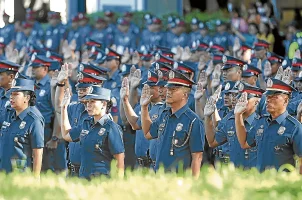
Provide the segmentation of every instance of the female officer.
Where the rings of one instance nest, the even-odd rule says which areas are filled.
[[[89,179],[96,176],[103,175],[109,176],[110,172],[110,163],[114,157],[117,161],[117,167],[120,174],[123,174],[124,168],[124,146],[122,138],[122,131],[118,125],[112,121],[112,119],[108,114],[110,107],[110,90],[95,85],[91,87],[90,92],[84,98],[87,102],[87,110],[89,117],[85,119],[83,123],[76,127],[71,129],[68,118],[67,108],[70,98],[70,94],[67,88],[65,92],[61,109],[61,127],[62,137],[69,142],[75,142],[80,140],[81,150],[81,159],[80,172],[79,176]]]
[[[0,169],[9,172],[13,171],[13,164],[22,171],[27,167],[32,168],[35,176],[39,177],[42,163],[42,158],[44,143],[44,119],[38,116],[32,106],[35,104],[34,81],[27,79],[17,79],[12,83],[10,101],[11,106],[13,109],[6,113],[1,127],[0,136]]]

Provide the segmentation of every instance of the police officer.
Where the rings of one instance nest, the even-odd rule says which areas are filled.
[[[6,41],[6,44],[8,44],[12,41],[15,40],[15,36],[16,34],[15,29],[15,25],[13,23],[9,23],[9,20],[10,16],[6,13],[4,12],[2,16],[3,16],[3,21],[5,25],[4,27],[0,29],[0,38],[3,38],[0,40]]]
[[[100,17],[96,19],[94,29],[93,29],[91,34],[91,38],[97,40],[97,41],[101,41],[104,47],[110,47],[112,45],[113,41],[113,36],[112,32],[108,31],[106,21],[102,18]]]
[[[262,40],[258,39],[255,43],[254,45],[255,55],[255,59],[252,59],[252,65],[253,63],[255,67],[256,66],[258,61],[261,60],[261,67],[262,72],[264,70],[264,66],[267,60],[267,54],[270,44],[264,40]],[[263,76],[265,75],[263,74],[262,74]]]
[[[34,35],[33,29],[33,25],[25,22],[22,26],[23,30],[22,31],[17,33],[16,36],[16,48],[19,52],[23,47],[30,48],[30,46],[34,44],[35,45],[39,45],[37,46],[43,47],[43,45],[41,40],[35,33]]]
[[[137,104],[134,109],[129,100],[131,94],[129,91],[129,86],[128,79],[124,77],[121,90],[121,98],[123,105],[124,110],[127,120],[131,126],[133,130],[136,130],[135,151],[137,158],[137,164],[141,167],[145,167],[149,168],[152,160],[156,160],[156,152],[152,145],[155,145],[150,143],[144,136],[142,129],[140,114],[141,114],[140,104]],[[158,114],[160,107],[163,105],[161,97],[159,95],[159,85],[157,85],[159,79],[157,74],[153,71],[149,71],[148,76],[148,80],[142,84],[150,86],[150,91],[152,96],[150,100],[151,104],[149,108],[150,117],[153,121],[157,119],[159,115]],[[131,76],[130,81],[131,83]]]
[[[162,22],[160,18],[156,17],[152,17],[152,18],[148,20],[147,25],[147,29],[143,30],[141,34],[139,47],[141,50],[145,50],[145,48],[151,47],[154,45],[159,45],[164,46],[165,44],[165,34],[162,30]]]
[[[4,114],[5,108],[10,105],[9,99],[11,91],[10,90],[11,86],[16,74],[21,66],[12,62],[2,60],[4,61],[0,61],[0,87],[1,92],[0,97],[0,111],[1,115]]]
[[[280,66],[282,66],[282,61],[283,63],[284,58],[272,52],[269,52],[267,53],[268,57],[268,62],[269,60],[270,64],[271,65],[267,64],[264,65],[263,74],[266,79],[270,77],[275,77]]]
[[[214,35],[212,39],[213,43],[214,43],[218,44],[222,46],[226,49],[230,49],[231,44],[230,41],[230,35],[226,30],[226,26],[225,22],[224,22],[220,20],[216,20],[215,25],[216,23],[216,31],[217,31],[215,35]]]
[[[111,118],[108,114],[108,110],[110,109],[110,90],[97,86],[92,86],[90,92],[84,98],[87,102],[87,111],[90,117],[84,120],[83,124],[71,129],[68,118],[67,107],[70,100],[70,94],[68,90],[65,92],[64,99],[62,103],[62,124],[61,128],[63,137],[66,141],[71,142],[80,141],[81,149],[81,155],[80,177],[88,179],[101,175],[108,176],[110,175],[110,165],[113,158],[117,159],[117,167],[120,173],[122,174],[124,170],[124,146],[122,136],[122,132],[119,126],[113,122]]]
[[[109,70],[108,75],[107,81],[104,83],[103,87],[111,90],[112,99],[111,100],[113,104],[112,106],[111,113],[113,118],[115,122],[118,122],[119,116],[119,112],[118,108],[119,102],[119,93],[121,86],[121,79],[119,67],[121,62],[121,54],[118,53],[112,49],[108,48],[106,48],[106,56],[105,67]]]
[[[123,18],[119,18],[117,21],[117,29],[115,32],[114,39],[113,43],[117,46],[117,52],[122,54],[127,47],[130,51],[134,51],[136,48],[136,40],[135,36],[131,30],[130,29],[130,23]]]
[[[89,23],[89,17],[85,16],[87,15],[83,13],[79,13],[78,15],[79,21],[79,31],[81,39],[83,40],[82,43],[83,45],[86,42],[91,35],[92,29],[91,25]]]
[[[157,148],[156,163],[155,170],[157,170],[162,163],[166,171],[179,170],[179,162],[183,162],[183,169],[191,168],[193,176],[198,176],[202,159],[202,155],[204,144],[204,132],[203,125],[198,116],[188,108],[187,102],[190,91],[190,87],[195,83],[179,72],[173,70],[169,72],[169,79],[167,85],[167,90],[166,103],[169,105],[153,123],[148,112],[148,105],[150,102],[150,88],[146,85],[144,86],[140,102],[141,108],[142,127],[146,138],[149,139],[153,139],[158,138],[159,142]]]
[[[213,127],[211,127],[211,123],[207,123],[212,119],[209,119],[215,111],[215,99],[210,97],[205,107],[204,113],[206,117],[205,118],[205,127],[207,139],[209,143],[210,147],[216,147],[228,142],[229,146],[229,151],[230,161],[237,167],[241,166],[245,168],[250,168],[256,166],[256,155],[257,148],[251,148],[249,151],[241,149],[241,147],[236,137],[235,122],[235,118],[234,114],[229,115],[226,120],[222,126],[218,126],[216,133],[213,132]],[[252,128],[259,118],[259,117],[255,111],[261,96],[264,91],[259,88],[246,84],[240,83],[239,90],[241,93],[247,91],[248,93],[248,108],[244,114],[244,123],[248,131]],[[237,111],[235,109],[235,114]]]
[[[53,139],[56,140],[56,138],[52,138],[53,128],[54,110],[52,102],[51,94],[50,77],[48,74],[49,70],[52,60],[44,56],[37,56],[33,55],[32,59],[32,63],[30,65],[32,68],[32,78],[36,81],[37,87],[35,91],[37,99],[37,103],[36,105],[39,110],[43,116],[45,120],[44,139],[45,143]],[[52,169],[51,159],[52,155],[52,151],[45,148],[43,155],[43,170]]]
[[[100,76],[102,72],[101,70],[89,64],[80,64],[79,69],[78,84],[77,82],[76,87],[78,94],[78,100],[68,105],[67,109],[69,122],[72,128],[81,125],[88,116],[85,105],[84,101],[81,99],[88,93],[89,89],[93,84],[98,85],[102,85],[106,79]],[[69,152],[68,156],[69,160],[70,176],[79,176],[79,170],[81,162],[80,148],[80,144],[77,142],[69,142]],[[56,91],[56,103],[55,107],[57,113],[61,113],[60,106],[63,99],[64,91],[64,86],[69,83],[67,82],[68,76],[68,66],[66,63],[62,68],[62,69],[58,76],[58,81]]]
[[[44,44],[46,48],[47,49],[51,51],[58,52],[59,52],[63,41],[64,38],[65,40],[65,33],[66,29],[65,28],[61,23],[60,18],[60,14],[56,12],[49,12],[48,15],[49,25],[46,29],[45,33]]]
[[[171,28],[171,31],[170,31],[166,33],[165,46],[166,46],[172,49],[173,48],[177,48],[175,47],[179,46],[183,47],[190,46],[189,42],[190,42],[189,36],[187,35],[185,31],[185,27],[186,25],[184,21],[177,18],[177,20],[176,18],[174,24]]]
[[[140,32],[140,30],[138,26],[134,23],[133,23],[132,19],[133,17],[133,13],[131,12],[125,12],[123,16],[123,17],[125,20],[130,22],[130,29],[133,33],[134,35],[138,36]]]
[[[247,64],[245,65],[244,65],[242,69],[243,69],[243,71],[241,77],[242,77],[241,80],[246,83],[251,84],[249,85],[255,86],[257,85],[258,77],[261,75],[262,71],[258,68],[254,66],[251,64]]]
[[[74,40],[76,41],[76,49],[77,51],[81,50],[83,40],[82,42],[82,40],[80,36],[79,21],[79,20],[78,16],[74,16],[72,19],[71,25],[68,31],[67,38],[67,40],[69,44]]]
[[[239,142],[242,148],[247,149],[257,146],[257,169],[262,172],[266,169],[271,168],[279,169],[284,164],[289,164],[295,166],[296,162],[294,158],[295,153],[301,161],[302,149],[301,141],[302,139],[302,124],[296,119],[288,114],[286,110],[289,100],[290,93],[295,89],[281,80],[275,79],[268,79],[267,83],[266,94],[267,98],[266,107],[269,114],[264,116],[258,120],[254,127],[247,133],[242,115],[247,108],[247,94],[241,96],[238,103],[235,116],[236,132]],[[300,173],[302,174],[301,167],[300,165]]]
[[[44,123],[42,119],[36,115],[31,106],[35,105],[34,81],[27,79],[16,79],[12,85],[11,89],[10,102],[11,106],[14,110],[6,113],[5,119],[2,123],[0,135],[1,140],[0,149],[0,169],[4,170],[7,172],[12,172],[14,167],[18,168],[20,171],[24,171],[28,167],[32,169],[35,176],[39,177],[42,164],[42,158],[44,143]]]

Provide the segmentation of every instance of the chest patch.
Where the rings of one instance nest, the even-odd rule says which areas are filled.
[[[43,89],[42,89],[39,94],[39,96],[43,97],[44,95],[45,97],[45,92],[47,92]]]

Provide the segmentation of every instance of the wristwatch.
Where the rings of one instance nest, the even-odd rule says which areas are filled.
[[[52,136],[51,140],[52,138],[52,141],[58,141],[58,137],[56,136]]]
[[[55,84],[59,87],[64,87],[65,86],[65,82],[63,83],[57,83]]]

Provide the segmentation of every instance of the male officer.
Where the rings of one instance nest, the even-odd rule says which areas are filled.
[[[141,34],[140,41],[140,46],[139,44],[140,49],[146,48],[147,47],[151,47],[155,45],[161,45],[161,46],[165,45],[165,34],[162,30],[162,20],[156,17],[152,17],[148,22],[147,25],[148,23],[147,29],[143,30]]]
[[[262,71],[264,70],[264,66],[267,60],[267,54],[270,44],[264,40],[262,40],[258,39],[256,43],[254,45],[255,55],[255,59],[252,59],[252,65],[253,63],[255,67],[256,66],[259,59],[260,61],[261,59],[261,66]]]
[[[44,30],[41,25],[37,20],[36,22],[36,18],[35,14],[36,14],[33,10],[29,9],[27,9],[26,12],[25,20],[28,24],[32,25],[33,29],[33,35],[42,40],[43,40],[44,32]]]
[[[79,20],[78,16],[74,16],[72,19],[71,26],[68,32],[67,39],[67,40],[69,44],[74,40],[76,41],[76,49],[77,51],[81,50],[82,44],[82,40],[80,36],[79,21]]]
[[[229,152],[230,160],[236,167],[240,167],[249,168],[256,166],[256,155],[257,148],[251,148],[249,151],[241,149],[241,147],[236,137],[235,122],[235,118],[234,114],[228,115],[228,116],[222,126],[218,126],[216,133],[214,133],[214,128],[211,122],[211,116],[215,111],[215,95],[214,97],[210,97],[205,107],[204,113],[205,117],[205,130],[209,146],[213,148],[221,145],[228,141],[229,147]],[[239,88],[239,92],[248,92],[248,107],[245,112],[244,119],[244,123],[247,129],[250,130],[259,118],[255,111],[261,96],[264,91],[259,88],[246,84],[240,83]]]
[[[92,31],[91,36],[92,39],[99,41],[103,44],[104,47],[110,47],[112,45],[113,41],[113,36],[112,32],[110,32],[107,28],[107,24],[105,20],[102,18],[100,17],[96,20],[94,28]]]
[[[138,36],[140,31],[139,27],[134,23],[133,23],[132,19],[133,17],[133,13],[131,12],[125,12],[123,16],[123,17],[126,21],[130,22],[130,29],[134,35]]]
[[[185,31],[185,25],[186,25],[184,21],[179,19],[175,19],[175,24],[171,27],[171,31],[170,31],[166,33],[165,46],[166,46],[172,49],[173,48],[177,48],[175,47],[179,46],[183,47],[190,46],[189,42],[190,42],[189,38]]]
[[[41,47],[43,47],[41,39],[35,34],[34,33],[33,29],[33,25],[25,22],[22,26],[23,27],[23,31],[22,32],[18,32],[16,36],[16,48],[19,52],[23,47],[26,47],[28,48],[32,45],[37,45]]]
[[[121,97],[126,117],[133,130],[136,130],[135,153],[137,157],[137,162],[140,167],[145,167],[149,168],[151,163],[150,161],[156,159],[154,152],[156,150],[153,148],[148,149],[151,144],[144,136],[141,125],[140,113],[141,113],[140,105],[138,103],[134,109],[129,102],[129,91],[129,86],[128,79],[123,79],[123,86],[121,89]],[[158,112],[161,106],[163,105],[161,97],[159,95],[159,86],[157,85],[158,81],[158,76],[154,71],[149,71],[148,76],[148,80],[142,84],[146,84],[150,87],[150,91],[152,96],[150,100],[151,104],[149,107],[150,117],[152,121],[156,120],[158,116]]]
[[[36,106],[43,116],[45,120],[44,138],[44,142],[46,143],[51,140],[56,140],[56,138],[52,138],[53,128],[54,110],[52,102],[51,93],[50,78],[48,74],[50,65],[51,67],[52,60],[44,56],[37,56],[33,55],[31,60],[30,67],[32,67],[32,77],[36,82],[37,87],[35,91],[36,95]],[[46,171],[53,168],[51,161],[52,157],[52,153],[50,149],[45,148],[43,154],[43,161],[42,170]]]
[[[117,21],[117,30],[116,30],[113,43],[117,46],[117,52],[122,54],[127,47],[130,51],[132,51],[136,49],[136,40],[135,36],[131,30],[129,29],[130,25],[130,23],[123,18],[119,18]]]
[[[299,76],[299,75],[302,70],[302,59],[296,58],[295,57],[292,61],[291,69],[292,73],[292,75],[293,79]]]
[[[150,102],[150,88],[146,84],[143,89],[140,102],[141,106],[141,112],[142,128],[147,139],[153,139],[158,138],[156,161],[155,171],[157,170],[162,163],[166,171],[181,170],[191,168],[192,172],[192,175],[198,177],[200,169],[204,144],[204,130],[203,125],[198,116],[188,108],[187,102],[193,82],[179,72],[171,70],[169,73],[169,79],[167,85],[167,90],[166,103],[169,105],[153,123],[148,112],[148,106]],[[179,162],[183,163],[183,169],[180,168]]]
[[[281,66],[284,59],[284,58],[272,52],[268,52],[267,54],[268,56],[268,60],[270,64],[264,64],[263,73],[263,74],[265,78],[266,79],[270,77],[275,77],[280,66]]]
[[[78,14],[79,22],[79,31],[81,39],[83,40],[82,43],[83,44],[87,41],[91,34],[92,30],[92,28],[89,23],[89,18],[85,15],[87,14],[81,13]]]
[[[49,25],[46,29],[45,33],[44,44],[46,48],[47,49],[58,53],[61,47],[64,37],[65,31],[66,31],[65,27],[61,24],[60,15],[59,13],[55,12],[49,12],[48,15]]]
[[[230,43],[230,36],[229,34],[226,30],[226,26],[225,22],[224,22],[220,20],[216,20],[216,29],[217,33],[214,35],[212,39],[214,43],[218,44],[222,46],[226,49],[230,49],[231,44]]]
[[[269,114],[262,117],[248,133],[244,121],[244,113],[247,109],[247,95],[245,92],[238,101],[235,117],[236,133],[240,144],[242,148],[247,149],[257,146],[257,169],[262,172],[266,169],[271,168],[279,169],[284,164],[290,164],[294,166],[296,162],[294,158],[295,153],[302,161],[302,124],[296,119],[289,115],[286,109],[289,102],[289,97],[294,88],[282,81],[277,79],[268,79],[266,91],[267,101],[266,107]],[[300,165],[300,174],[302,174],[302,165]]]
[[[103,87],[111,90],[111,96],[112,96],[111,100],[113,104],[111,111],[112,116],[115,122],[117,123],[119,119],[119,112],[118,108],[119,102],[119,93],[121,86],[121,79],[119,67],[121,63],[121,54],[118,53],[112,49],[108,48],[106,48],[105,53],[106,53],[106,57],[105,66],[109,71],[108,72],[108,76],[107,80],[104,84]]]
[[[14,80],[16,74],[21,66],[12,62],[8,61],[1,60],[0,63],[0,92],[1,90],[0,97],[0,115],[2,115],[6,108],[6,107],[10,105],[9,98],[11,92],[10,89],[12,85],[12,81]]]
[[[200,33],[199,27],[199,23],[200,23],[198,19],[194,17],[195,18],[192,18],[190,26],[191,27],[191,31],[189,35],[190,39],[190,44],[192,44],[193,42],[197,42],[196,41],[201,39],[202,37]]]
[[[5,40],[6,42],[6,44],[8,44],[15,39],[15,34],[16,36],[15,29],[15,25],[13,23],[9,23],[9,20],[10,16],[6,13],[4,12],[2,16],[3,16],[3,21],[5,25],[1,30],[0,28],[0,38],[2,37],[4,42]]]
[[[242,78],[240,79],[244,82],[253,86],[256,86],[258,79],[259,75],[263,72],[258,68],[256,67],[251,64],[247,64],[243,66],[243,71],[241,76]]]

